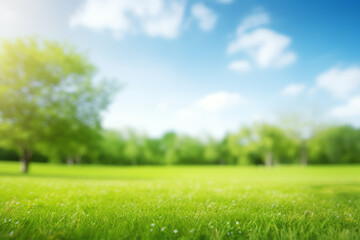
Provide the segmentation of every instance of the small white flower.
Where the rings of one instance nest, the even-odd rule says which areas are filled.
[[[213,226],[210,226],[210,228],[213,228]]]
[[[161,231],[163,231],[167,228],[165,227],[163,227],[162,226]]]
[[[173,233],[174,231],[174,234],[178,233],[178,230],[176,229],[174,229]]]
[[[231,223],[227,222],[228,225]]]
[[[237,221],[236,224],[237,225],[240,223]]]
[[[153,223],[150,225],[153,227],[156,225]]]
[[[191,229],[189,232],[191,233],[194,232],[195,229]]]

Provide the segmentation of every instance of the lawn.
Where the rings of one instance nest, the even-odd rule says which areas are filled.
[[[93,166],[72,166],[37,164],[31,164],[30,174],[26,176],[19,174],[19,163],[0,162],[0,239],[360,239],[360,166],[322,166],[302,167],[292,166],[267,169],[263,167],[217,166],[195,167],[127,167]]]

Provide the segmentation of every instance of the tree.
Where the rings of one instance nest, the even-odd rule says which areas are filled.
[[[254,135],[253,134],[253,130],[249,127],[242,127],[238,132],[229,134],[224,138],[223,144],[225,151],[226,158],[225,162],[227,163],[234,164],[247,164],[251,162],[250,155],[254,147],[255,139],[253,139]]]
[[[269,167],[273,165],[276,161],[280,163],[288,163],[292,162],[296,155],[296,151],[297,145],[293,139],[288,137],[283,129],[274,125],[262,124],[256,126],[257,139],[259,139],[258,144],[259,151],[265,156],[265,165]]]
[[[221,145],[218,141],[214,140],[216,139],[208,138],[206,143],[204,147],[203,159],[205,164],[213,164],[220,163],[221,161]]]
[[[237,133],[228,135],[225,142],[230,155],[234,159],[236,159],[237,163],[244,164],[252,163],[253,164],[264,164],[268,167],[272,166],[276,162],[288,163],[293,158],[296,147],[296,144],[289,138],[285,134],[281,128],[267,124],[257,124],[250,127],[244,127]]]
[[[162,143],[160,139],[145,137],[144,142],[142,148],[142,160],[141,164],[164,164],[164,152],[162,147]]]
[[[7,137],[0,139],[1,144],[18,151],[21,156],[22,170],[26,174],[33,153],[37,150],[46,154],[60,153],[64,154],[64,150],[70,155],[78,154],[79,144],[86,146],[90,135],[95,137],[97,131],[101,129],[100,112],[107,107],[114,92],[114,85],[101,79],[95,84],[94,77],[96,70],[83,54],[79,53],[74,47],[67,44],[31,38],[17,39],[13,41],[6,40],[1,43],[0,55],[0,134]]]
[[[179,143],[179,138],[175,132],[168,132],[163,135],[161,139],[161,143],[162,149],[164,153],[164,163],[168,165],[174,164],[178,163],[179,159],[178,153]]]
[[[97,155],[94,160],[93,158],[92,162],[97,162],[103,164],[126,164],[122,161],[124,161],[124,150],[126,142],[123,135],[120,132],[112,130],[105,130],[102,132],[102,136],[100,142],[100,143],[97,147]]]
[[[360,130],[355,128],[351,126],[334,126],[320,129],[316,132],[314,136],[310,141],[309,155],[309,159],[310,163],[323,164],[331,164],[335,163],[339,164],[343,164],[360,163]]]
[[[204,163],[203,156],[203,144],[197,139],[193,137],[184,135],[186,136],[183,136],[179,137],[178,150],[178,164],[202,164]]]
[[[144,137],[142,136],[134,130],[132,129],[128,129],[125,133],[125,140],[124,155],[128,162],[129,162],[133,165],[138,165],[141,160],[141,152],[144,140]]]
[[[297,114],[293,115],[289,115],[281,117],[281,123],[285,132],[288,137],[297,143],[300,157],[300,164],[304,166],[308,165],[308,156],[309,140],[313,135],[316,128],[316,123],[308,118],[302,114]]]

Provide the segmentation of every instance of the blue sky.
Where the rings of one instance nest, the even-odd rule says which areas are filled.
[[[294,1],[196,0],[78,0],[74,1],[20,0],[0,0],[0,37],[7,38],[38,35],[46,38],[70,42],[86,53],[99,68],[99,76],[114,78],[125,86],[119,93],[104,116],[104,127],[117,129],[132,127],[156,136],[170,130],[196,135],[207,133],[216,136],[238,129],[241,125],[259,121],[275,122],[285,115],[298,115],[314,121],[348,123],[360,126],[360,13],[360,1]]]

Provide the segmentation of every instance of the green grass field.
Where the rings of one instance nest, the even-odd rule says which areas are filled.
[[[19,164],[0,162],[0,239],[360,239],[360,166],[275,167],[271,169],[260,167],[117,167],[92,166],[67,166],[32,164],[29,175],[25,176],[19,174]]]

